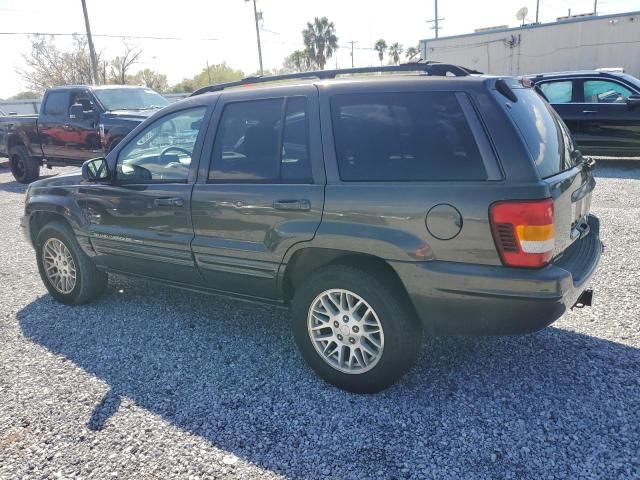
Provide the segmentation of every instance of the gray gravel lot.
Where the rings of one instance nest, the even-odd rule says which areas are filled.
[[[33,251],[22,238],[17,221],[22,212],[24,187],[13,182],[6,165],[0,167],[0,230],[4,247],[0,254],[0,478],[350,478],[621,478],[640,478],[640,163],[603,163],[597,167],[598,185],[592,209],[601,218],[606,254],[592,283],[596,293],[594,308],[571,312],[551,327],[534,335],[503,338],[436,338],[426,342],[417,365],[397,386],[373,397],[348,394],[322,383],[304,364],[290,336],[288,311],[173,290],[154,284],[112,276],[108,293],[94,305],[70,308],[53,302],[38,278]]]

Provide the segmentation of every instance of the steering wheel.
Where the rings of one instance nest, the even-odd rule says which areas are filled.
[[[166,148],[159,154],[158,161],[161,165],[163,163],[164,157],[167,153],[171,151],[175,151],[183,153],[189,156],[191,156],[192,152],[180,147],[176,146],[170,146]],[[171,163],[167,165],[168,166],[172,165],[171,164]]]

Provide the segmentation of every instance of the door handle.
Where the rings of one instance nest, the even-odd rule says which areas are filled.
[[[179,197],[169,197],[171,198],[164,197],[154,199],[154,204],[159,207],[163,206],[170,207],[181,207],[185,204],[183,198]]]
[[[273,202],[273,208],[277,210],[288,211],[309,211],[311,208],[311,202],[307,199],[300,199],[296,200],[278,200]]]
[[[582,113],[585,114],[595,114],[599,112],[595,110],[594,110],[583,110]]]

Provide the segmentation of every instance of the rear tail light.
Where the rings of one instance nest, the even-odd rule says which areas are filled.
[[[549,263],[552,257],[555,241],[553,200],[549,199],[524,201],[518,200],[497,202],[490,206],[490,219],[495,243],[504,265],[515,267],[542,267]]]

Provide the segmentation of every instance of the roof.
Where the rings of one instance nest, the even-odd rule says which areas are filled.
[[[530,24],[522,26],[514,27],[503,29],[497,29],[470,33],[436,38],[423,39],[422,41],[427,42],[430,44],[446,40],[468,37],[473,37],[491,34],[511,32],[516,32],[526,30],[576,23],[588,22],[600,20],[631,16],[640,16],[640,11],[630,11],[632,12],[627,12],[605,15],[600,15],[570,18],[566,20],[557,21],[545,23]]]
[[[299,72],[270,76],[258,76],[248,77],[238,81],[210,85],[201,88],[192,93],[191,96],[196,96],[201,94],[219,91],[234,87],[294,80],[324,80],[329,79],[333,80],[342,75],[358,75],[376,73],[411,73],[420,72],[424,75],[430,75],[443,77],[451,75],[456,77],[482,73],[477,71],[456,65],[431,61],[420,61],[394,65],[374,67],[365,67]]]
[[[117,84],[103,85],[85,85],[80,84],[76,85],[68,85],[52,87],[47,90],[55,90],[75,88],[82,88],[94,90],[120,89],[124,88],[129,89],[149,88],[144,86],[138,85],[121,85]]]

